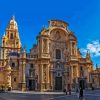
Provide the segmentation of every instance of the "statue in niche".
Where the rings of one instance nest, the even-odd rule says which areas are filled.
[[[59,31],[56,31],[55,36],[54,35],[55,40],[59,40],[61,38],[60,33]]]
[[[47,40],[45,38],[43,41],[43,52],[46,53],[47,51]]]

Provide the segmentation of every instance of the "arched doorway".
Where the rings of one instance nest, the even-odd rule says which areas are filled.
[[[35,90],[35,80],[29,79],[29,90]]]
[[[59,76],[55,77],[55,90],[62,90],[62,76],[58,77]]]

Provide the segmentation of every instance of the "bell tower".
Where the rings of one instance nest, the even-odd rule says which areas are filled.
[[[2,47],[1,54],[1,59],[7,59],[7,55],[11,52],[15,52],[20,53],[21,51],[21,44],[18,30],[17,21],[16,23],[15,18],[13,15],[6,29],[6,31],[3,36],[2,39],[2,44],[1,49]]]

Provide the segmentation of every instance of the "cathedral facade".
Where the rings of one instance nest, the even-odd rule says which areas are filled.
[[[73,32],[68,29],[68,23],[65,22],[60,20],[50,20],[47,28],[44,27],[41,31],[37,37],[37,44],[32,47],[34,48],[31,48],[29,53],[26,52],[26,48],[22,49],[22,46],[20,40],[17,23],[14,18],[14,16],[13,16],[8,25],[6,29],[6,31],[3,37],[2,38],[2,44],[0,49],[1,53],[0,66],[0,78],[0,85],[2,85],[13,90],[23,90],[50,91],[63,91],[63,89],[70,87],[70,88],[74,88],[80,85],[80,84],[84,87],[89,87],[92,82],[91,75],[92,70],[93,72],[93,66],[89,52],[88,51],[85,58],[83,58],[77,46],[77,38]]]

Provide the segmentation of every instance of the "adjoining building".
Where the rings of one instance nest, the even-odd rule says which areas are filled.
[[[85,58],[83,58],[81,53],[77,46],[77,38],[73,32],[68,29],[68,23],[65,22],[61,20],[50,20],[47,28],[44,27],[40,33],[37,37],[37,44],[33,46],[33,47],[28,54],[25,47],[22,51],[22,46],[20,40],[17,23],[14,18],[14,16],[13,16],[8,25],[5,33],[3,37],[2,38],[1,52],[0,67],[0,85],[3,85],[7,87],[11,87],[11,89],[16,90],[16,89],[21,90],[26,90],[53,91],[63,91],[64,88],[69,88],[67,87],[75,88],[75,87],[80,85],[80,84],[84,87],[89,87],[92,82],[91,73],[93,70],[93,64],[89,53],[88,51]]]
[[[99,69],[97,63],[96,65],[96,69],[91,72],[92,83],[91,86],[95,88],[100,88],[100,67]]]

